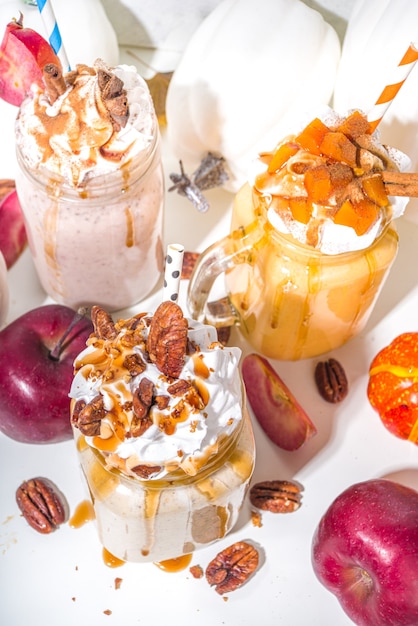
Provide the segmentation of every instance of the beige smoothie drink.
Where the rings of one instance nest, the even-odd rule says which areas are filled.
[[[16,125],[17,156],[20,167],[16,185],[27,226],[30,247],[40,280],[46,292],[56,301],[74,307],[84,304],[99,304],[110,310],[120,309],[133,305],[150,292],[161,275],[163,263],[162,238],[163,200],[164,195],[158,126],[151,98],[146,84],[132,66],[105,67],[100,61],[94,67],[80,66],[63,76],[47,75],[45,91],[35,88],[32,95],[24,101],[20,109]]]
[[[104,547],[115,556],[126,561],[161,561],[188,554],[225,536],[236,523],[254,467],[254,441],[238,367],[240,349],[225,347],[218,342],[215,328],[185,319],[179,306],[166,300],[153,315],[143,314],[114,323],[103,310],[94,307],[92,313],[95,331],[75,363],[75,376],[70,394],[72,398],[72,420],[79,458],[95,509],[99,537]]]
[[[190,282],[189,306],[193,316],[200,320],[207,292],[211,267],[221,267],[226,273],[226,286],[233,317],[244,336],[255,349],[270,358],[292,360],[316,356],[341,346],[364,328],[398,250],[398,239],[393,220],[403,212],[407,198],[388,198],[382,175],[384,171],[398,171],[402,154],[378,144],[365,117],[357,111],[343,119],[328,111],[328,117],[313,120],[297,135],[289,136],[272,151],[260,154],[253,180],[243,187],[234,199],[231,235],[203,255]],[[207,315],[211,323],[219,323],[215,316]]]

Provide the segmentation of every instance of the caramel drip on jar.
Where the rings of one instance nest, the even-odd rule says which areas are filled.
[[[124,565],[125,561],[122,560],[112,554],[105,548],[103,548],[102,553],[102,557],[105,564],[107,566],[111,568],[116,568]]]
[[[161,495],[161,491],[156,489],[145,490],[144,497],[144,513],[145,535],[145,544],[141,550],[142,556],[147,556],[153,547],[155,540],[155,522]]]
[[[68,523],[70,527],[76,529],[80,528],[90,521],[93,521],[95,518],[95,514],[93,506],[90,500],[83,500],[77,505],[73,514],[70,518]]]
[[[174,573],[186,569],[190,563],[192,558],[192,554],[185,554],[178,557],[153,563],[162,570],[169,573]]]

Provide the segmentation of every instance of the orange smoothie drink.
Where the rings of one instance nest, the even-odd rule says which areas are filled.
[[[393,220],[403,212],[407,198],[388,198],[382,175],[387,170],[398,171],[403,155],[378,143],[366,118],[357,111],[341,119],[331,112],[323,119],[315,118],[297,135],[289,136],[272,151],[260,154],[253,179],[241,188],[234,200],[231,234],[202,254],[190,283],[189,304],[193,317],[201,318],[209,288],[211,269],[225,271],[230,313],[220,320],[209,311],[206,317],[213,324],[236,321],[241,332],[255,350],[272,359],[294,360],[317,356],[341,346],[364,328],[398,251],[398,237]]]

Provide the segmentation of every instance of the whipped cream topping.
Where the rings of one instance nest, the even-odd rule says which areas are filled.
[[[50,173],[59,175],[74,187],[82,186],[93,177],[107,174],[119,169],[136,155],[149,148],[154,139],[156,121],[153,103],[147,85],[134,66],[122,65],[107,70],[122,80],[129,106],[129,116],[125,127],[116,130],[108,113],[100,101],[98,90],[98,69],[104,69],[103,63],[99,61],[92,67],[79,65],[76,70],[65,76],[67,84],[67,90],[51,104],[45,91],[34,85],[32,93],[21,105],[16,124],[16,140],[25,161],[31,170],[43,168]]]
[[[308,245],[326,254],[337,254],[364,249],[370,246],[380,234],[387,223],[403,214],[409,198],[401,197],[388,197],[388,205],[379,207],[378,215],[364,230],[359,232],[351,225],[334,221],[337,211],[349,196],[338,195],[339,190],[329,196],[325,202],[316,202],[311,200],[305,184],[305,173],[308,168],[318,171],[324,163],[328,167],[332,161],[327,155],[314,154],[299,147],[276,172],[269,171],[269,162],[279,147],[284,144],[292,146],[296,135],[291,135],[283,140],[273,152],[260,154],[253,166],[253,172],[250,182],[259,201],[267,210],[267,218],[274,228],[280,232],[291,235],[302,244]],[[387,169],[401,171],[408,169],[410,162],[407,156],[398,150],[382,145],[378,139],[378,132],[373,135],[364,135],[357,140],[364,143],[358,147],[361,161],[358,167],[353,167],[353,177],[347,185],[353,187],[355,180],[365,172],[375,174]],[[340,117],[326,106],[317,117],[331,130],[336,130],[345,118]],[[308,203],[311,212],[309,219],[297,220],[289,209],[289,203],[292,199]],[[354,197],[359,198],[358,187],[353,193]]]
[[[89,403],[101,396],[106,412],[100,423],[100,434],[93,436],[85,436],[87,443],[104,457],[108,467],[116,468],[126,475],[155,480],[181,469],[186,475],[194,475],[218,450],[223,441],[233,433],[242,418],[242,386],[238,368],[241,352],[237,347],[225,347],[218,342],[215,328],[188,319],[188,350],[180,376],[173,381],[162,374],[146,357],[146,347],[150,318],[145,314],[135,326],[135,345],[131,345],[129,324],[118,324],[118,334],[111,342],[90,337],[87,348],[75,360],[75,375],[70,392],[73,403],[73,425],[74,421],[74,403]],[[133,402],[134,395],[144,377],[153,383],[153,397],[160,400],[151,405],[148,415],[152,423],[140,436],[133,436],[131,428],[134,419]],[[142,373],[132,376],[124,365],[132,354],[139,354],[147,366]],[[172,385],[184,381],[191,382],[191,388],[175,394]]]

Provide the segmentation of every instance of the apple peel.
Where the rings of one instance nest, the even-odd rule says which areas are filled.
[[[271,441],[284,450],[291,451],[297,450],[317,432],[316,427],[288,388],[268,361],[262,356],[255,354],[249,354],[242,360],[242,375],[248,400],[252,410],[258,422]]]
[[[32,85],[36,84],[43,88],[43,67],[51,62],[61,68],[61,63],[48,42],[38,33],[32,29],[23,27],[23,17],[21,13],[19,20],[12,21],[7,24],[0,48],[0,98],[13,105],[20,106],[30,91]]]
[[[16,190],[13,188],[0,201],[0,250],[4,257],[6,263],[7,269],[11,268],[21,255],[27,244],[27,235],[23,215]],[[2,182],[8,183],[8,181],[0,181],[0,189],[2,186]],[[11,187],[15,187],[13,182]]]

